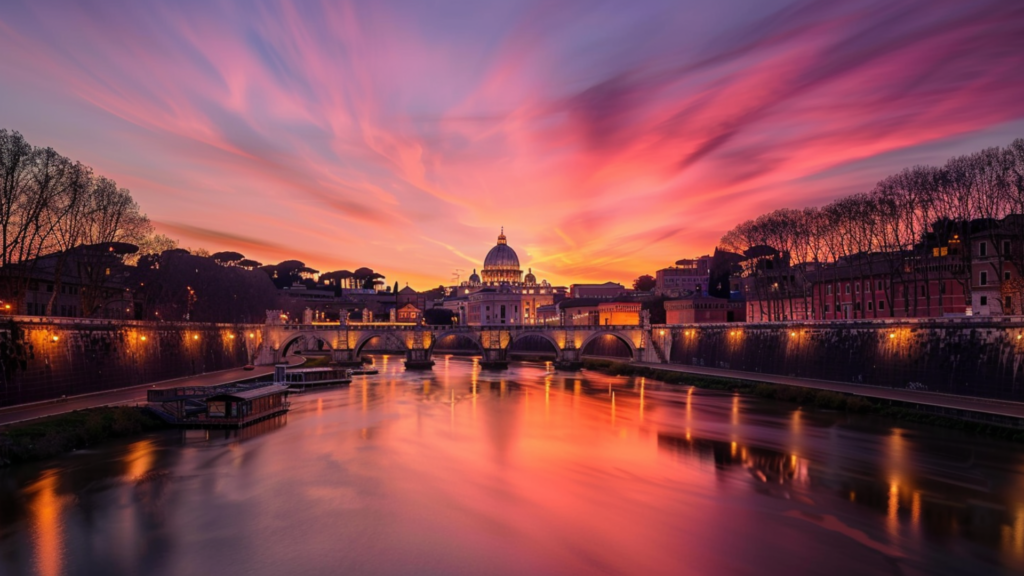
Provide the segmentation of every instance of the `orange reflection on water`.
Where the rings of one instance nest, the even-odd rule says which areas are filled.
[[[48,470],[42,474],[41,478],[26,490],[30,498],[29,510],[33,544],[35,548],[35,565],[37,573],[41,576],[57,576],[64,573],[64,556],[65,542],[63,510],[66,504],[66,498],[57,494],[58,474],[56,470]]]
[[[1001,530],[1002,534],[1002,549],[1018,562],[1024,560],[1024,508],[1017,508],[1012,525],[1003,525]]]
[[[899,523],[898,513],[899,511],[899,484],[894,481],[890,483],[888,496],[887,513],[887,526],[890,532],[894,534],[898,533]]]
[[[149,439],[129,444],[124,460],[126,467],[126,476],[132,480],[137,480],[141,478],[151,470],[155,459],[155,447],[153,441]]]
[[[921,508],[921,500],[919,491],[915,490],[912,495],[911,512],[911,522],[916,527],[920,524]]]

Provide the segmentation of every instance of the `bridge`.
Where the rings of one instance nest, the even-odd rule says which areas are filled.
[[[482,356],[481,365],[486,368],[496,369],[507,368],[511,346],[523,338],[540,338],[551,344],[556,356],[555,366],[562,369],[577,369],[581,366],[583,350],[596,339],[609,335],[619,340],[629,348],[632,362],[665,362],[665,356],[661,346],[653,339],[651,325],[549,326],[434,326],[403,323],[335,323],[294,324],[269,323],[264,327],[263,341],[256,360],[257,365],[281,362],[288,351],[314,351],[329,352],[334,362],[343,365],[356,365],[360,363],[362,350],[371,342],[376,342],[379,348],[405,351],[407,369],[429,369],[434,363],[432,357],[435,346],[442,340],[453,335],[474,344]]]

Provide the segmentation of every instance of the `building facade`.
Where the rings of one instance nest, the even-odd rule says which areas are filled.
[[[629,292],[623,284],[612,282],[606,282],[601,284],[575,284],[571,285],[569,293],[571,298],[577,299],[580,298],[593,298],[612,299],[625,295]]]
[[[693,296],[675,300],[669,300],[664,303],[666,314],[666,324],[675,324],[742,322],[746,322],[746,313],[745,302],[707,296]]]
[[[711,256],[707,255],[698,258],[678,260],[674,266],[656,271],[655,281],[656,279],[655,294],[671,296],[679,296],[685,294],[697,294],[706,293],[710,279],[710,268]]]

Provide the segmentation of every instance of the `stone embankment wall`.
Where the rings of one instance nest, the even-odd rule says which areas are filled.
[[[901,388],[913,388],[954,394],[1024,401],[1024,317],[1002,318],[965,318],[925,320],[747,324],[714,324],[665,327],[666,335],[671,338],[670,361],[676,363]]]
[[[261,326],[218,324],[178,323],[18,317],[0,322],[0,406],[5,406],[125,387],[241,366],[248,363],[262,336]]]

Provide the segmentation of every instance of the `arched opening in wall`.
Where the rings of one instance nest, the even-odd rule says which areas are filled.
[[[586,344],[581,352],[583,356],[632,359],[632,351],[630,347],[621,337],[611,334],[603,334],[596,337]]]
[[[463,356],[482,356],[482,350],[479,344],[472,338],[463,334],[448,334],[443,335],[434,342],[432,349],[432,354],[447,354]]]
[[[523,359],[554,360],[558,359],[558,349],[549,339],[537,334],[526,334],[514,340],[510,345],[508,349],[508,355]]]

